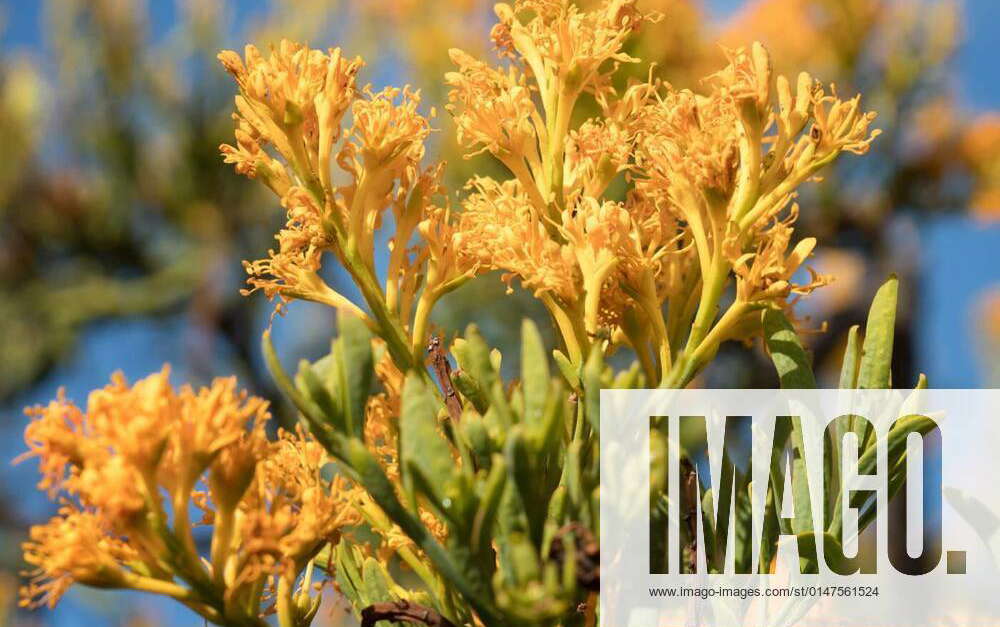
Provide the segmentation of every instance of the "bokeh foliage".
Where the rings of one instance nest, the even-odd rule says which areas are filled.
[[[0,399],[10,399],[30,388],[75,348],[81,333],[94,321],[150,316],[184,316],[233,356],[228,368],[263,394],[275,393],[256,354],[260,328],[271,307],[259,299],[247,303],[236,291],[242,276],[239,261],[269,247],[278,220],[273,201],[220,166],[216,146],[231,134],[231,90],[214,61],[216,50],[247,40],[265,46],[280,36],[344,46],[370,58],[382,83],[409,76],[430,103],[444,103],[440,78],[448,66],[448,47],[482,48],[492,4],[472,1],[351,3],[308,0],[272,2],[269,12],[247,18],[236,3],[178,2],[171,25],[156,24],[149,6],[129,1],[50,0],[46,2],[43,46],[33,51],[5,51],[0,58],[0,130],[7,152],[0,178],[0,379]],[[845,96],[862,90],[886,132],[866,161],[841,164],[803,198],[802,230],[819,237],[841,282],[813,318],[831,323],[829,332],[811,338],[818,367],[830,363],[834,377],[848,328],[862,320],[877,278],[897,266],[885,224],[902,212],[971,211],[983,219],[995,218],[1000,177],[1000,123],[994,115],[970,119],[955,94],[950,61],[961,40],[959,7],[947,2],[868,0],[766,0],[748,4],[722,25],[709,23],[704,6],[690,0],[650,0],[671,18],[647,28],[629,52],[659,64],[659,72],[677,86],[689,86],[723,60],[721,48],[761,39],[784,68],[805,69],[836,83]],[[452,297],[436,321],[451,332],[475,318],[498,346],[518,346],[518,321],[525,311],[538,315],[525,300],[503,299],[499,280],[495,290],[476,284],[474,297]],[[472,169],[483,172],[484,160],[463,160],[448,115],[438,115],[434,140],[449,160],[448,181],[464,181]],[[912,291],[903,293],[897,340],[897,374],[906,382],[915,375],[907,362]],[[747,379],[732,365],[705,374],[712,385],[762,385],[775,383],[770,377]],[[218,366],[204,355],[192,355],[193,369],[211,375]],[[732,356],[739,363],[764,356]]]

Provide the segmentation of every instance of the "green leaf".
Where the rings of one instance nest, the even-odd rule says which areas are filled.
[[[340,542],[335,549],[337,566],[335,574],[335,578],[342,594],[346,596],[351,603],[352,608],[365,607],[366,603],[362,592],[362,577],[352,549],[347,542]],[[356,608],[353,612],[358,615]]]
[[[470,565],[463,562],[460,556],[446,550],[433,536],[417,517],[403,506],[396,494],[396,489],[375,457],[360,440],[353,439],[344,441],[342,458],[353,471],[357,481],[362,484],[382,510],[425,552],[441,575],[461,593],[486,624],[499,624],[499,617],[488,588],[464,576]]]
[[[274,348],[269,331],[265,331],[262,337],[262,349],[268,370],[281,391],[296,407],[301,413],[312,433],[326,449],[335,455],[338,447],[337,438],[327,424],[323,412],[315,403],[300,392],[282,366]]]
[[[868,317],[857,383],[860,389],[884,389],[890,387],[891,375],[890,371],[892,355],[898,292],[898,279],[893,275],[878,290],[872,302]]]
[[[531,447],[538,455],[555,454],[555,445],[565,423],[565,396],[562,384],[558,379],[552,379],[549,383],[550,389],[541,419],[537,424],[526,425]]]
[[[589,527],[591,522],[587,513],[586,495],[581,475],[581,461],[583,442],[573,440],[567,448],[563,471],[564,473],[563,483],[566,487],[568,499],[571,509],[570,516],[577,516],[580,521]]]
[[[618,372],[611,387],[615,389],[642,389],[645,385],[645,376],[638,361],[632,363],[629,369]]]
[[[521,382],[524,398],[524,409],[523,413],[524,421],[529,425],[535,425],[542,422],[550,384],[550,373],[544,344],[540,333],[536,325],[529,319],[524,319],[522,326],[522,340],[521,365],[522,373]]]
[[[482,389],[474,379],[462,370],[455,370],[452,374],[452,380],[459,393],[481,414],[485,414],[489,407],[489,402],[487,397]]]
[[[497,349],[495,348],[490,351],[489,355],[490,359],[490,363],[495,373],[499,374],[501,372],[502,358],[502,353]]]
[[[838,538],[829,533],[823,533],[824,553],[824,559],[830,559],[844,555],[844,551]],[[850,566],[847,559],[840,561],[835,561],[833,566],[836,570],[841,572],[849,570]],[[835,546],[837,550],[829,551],[824,548],[829,545]]]
[[[478,467],[488,467],[490,457],[495,450],[482,416],[468,407],[463,413],[461,421],[458,427],[461,436],[472,453]]]
[[[925,436],[938,425],[928,417],[920,415],[910,415],[897,420],[890,431],[885,437],[886,441],[886,447],[885,454],[887,459],[891,459],[906,447],[909,434],[915,432]],[[877,474],[878,446],[870,446],[861,457],[858,462],[858,476]],[[889,498],[895,495],[905,479],[905,467],[890,468],[889,491]],[[864,530],[873,519],[876,513],[875,508],[870,507],[866,509],[862,508],[858,523],[859,533]],[[833,534],[839,538],[840,533],[839,529]]]
[[[491,400],[490,413],[495,415],[503,429],[506,430],[517,423],[517,417],[506,396],[502,382],[497,379],[490,389],[490,398]]]
[[[339,325],[340,336],[335,344],[335,352],[340,363],[339,372],[340,380],[338,384],[348,433],[363,439],[364,429],[365,407],[370,394],[374,373],[373,355],[371,345],[372,335],[368,328],[360,318],[348,313],[340,312]]]
[[[298,372],[296,376],[296,382],[298,389],[319,407],[325,415],[327,424],[336,431],[343,434],[347,433],[347,427],[342,408],[333,398],[312,365],[308,361],[303,359],[300,363]]]
[[[523,508],[528,520],[530,536],[536,547],[541,547],[546,513],[546,500],[541,496],[544,486],[541,480],[539,471],[535,462],[535,456],[531,453],[522,430],[519,426],[512,429],[507,439],[506,448],[506,457],[511,477],[519,495]]]
[[[846,347],[843,358],[839,384],[839,389],[853,389],[857,387],[858,368],[861,355],[859,341],[859,325],[854,325],[849,329]]]
[[[492,467],[481,488],[482,492],[478,509],[474,517],[471,535],[471,549],[475,554],[491,546],[492,534],[498,508],[503,495],[508,475],[508,470],[504,458],[499,455],[494,455],[492,463]]]
[[[715,536],[716,530],[712,516],[703,517],[701,530],[707,547],[714,547],[716,544]],[[703,512],[714,512],[714,491],[710,488],[704,490],[701,500],[701,507]],[[718,560],[719,556],[715,551],[711,551],[706,560],[710,570],[711,570],[713,562]],[[728,503],[724,506],[728,507]]]
[[[559,350],[555,348],[552,352],[553,357],[560,371],[563,376],[573,389],[580,389],[579,367],[573,365],[567,356]]]
[[[584,366],[583,375],[585,411],[586,415],[595,433],[599,433],[600,427],[600,420],[599,416],[600,402],[601,379],[604,367],[603,353],[599,346],[595,345],[592,350]]]
[[[808,479],[808,471],[804,457],[797,453],[792,460],[792,483],[793,501],[795,516],[792,522],[792,531],[798,535],[812,532],[814,528]],[[796,416],[792,434],[796,450],[801,451],[804,444],[801,439],[801,426],[800,419]]]
[[[556,525],[557,527],[562,525],[565,517],[568,500],[568,495],[565,485],[558,485],[552,493],[550,498],[547,515],[547,523]]]
[[[447,511],[446,503],[449,489],[457,473],[451,449],[444,437],[439,431],[436,416],[438,407],[434,397],[419,374],[412,372],[406,376],[402,397],[402,415],[400,421],[400,455],[406,471],[420,475],[422,487],[432,493],[427,495],[442,512]]]
[[[498,379],[498,374],[494,367],[489,348],[475,325],[469,325],[463,338],[456,339],[453,344],[452,351],[460,368],[472,378],[482,390],[489,390]]]
[[[513,532],[507,540],[509,544],[507,553],[513,576],[513,583],[520,588],[539,579],[540,573],[540,566],[536,547],[522,534]]]
[[[779,377],[782,389],[815,389],[816,384],[810,361],[791,324],[780,310],[768,308],[761,314],[765,340],[772,360]]]
[[[362,579],[363,595],[368,606],[375,603],[394,600],[396,598],[390,593],[389,580],[388,575],[378,561],[371,557],[367,557],[364,562],[362,572]]]

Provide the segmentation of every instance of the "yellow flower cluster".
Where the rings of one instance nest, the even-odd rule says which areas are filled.
[[[212,621],[224,619],[235,624],[260,624],[261,600],[272,576],[290,586],[324,545],[335,540],[339,529],[361,521],[353,505],[355,489],[340,478],[328,482],[321,473],[328,460],[325,450],[305,433],[280,433],[278,441],[269,441],[264,430],[268,415],[266,402],[237,389],[235,378],[219,379],[206,388],[172,387],[168,368],[130,385],[117,373],[108,386],[92,392],[84,410],[61,395],[48,405],[27,410],[32,419],[25,432],[26,458],[37,458],[42,477],[38,487],[64,503],[58,515],[45,524],[33,527],[24,548],[26,562],[34,567],[31,580],[22,590],[23,605],[54,604],[74,582],[98,587],[129,588],[163,594],[179,600]],[[200,556],[189,514],[194,506],[204,511],[203,524],[212,526],[211,555]],[[301,587],[309,589],[308,574]]]
[[[449,53],[456,69],[445,77],[458,138],[474,154],[488,152],[508,168],[512,179],[472,178],[459,213],[433,203],[441,195],[440,166],[420,167],[430,123],[417,113],[418,95],[407,90],[358,90],[353,82],[361,61],[344,62],[339,49],[324,53],[284,42],[266,59],[250,46],[243,59],[229,51],[219,56],[242,90],[237,100],[237,147],[223,146],[224,154],[241,172],[262,178],[281,197],[289,218],[269,259],[247,264],[253,286],[274,297],[310,299],[365,314],[320,280],[321,255],[332,251],[355,279],[395,360],[403,368],[416,362],[426,339],[429,312],[439,297],[479,272],[500,270],[509,286],[516,277],[546,305],[560,329],[570,360],[579,362],[592,344],[628,345],[639,355],[651,383],[685,384],[724,339],[745,337],[754,308],[787,305],[827,281],[815,275],[796,283],[798,270],[816,244],[811,238],[795,243],[796,189],[843,152],[864,153],[878,132],[869,129],[875,114],[862,112],[858,98],[844,100],[803,73],[793,82],[773,74],[770,57],[761,45],[730,51],[728,66],[705,79],[702,93],[676,89],[653,78],[619,89],[612,81],[621,63],[638,62],[623,50],[630,33],[658,16],[641,12],[634,0],[616,0],[585,9],[564,0],[520,0],[495,7],[499,21],[490,34],[503,62],[495,67],[457,49]],[[394,228],[384,289],[375,273],[374,235],[386,210],[392,210]],[[735,283],[735,303],[717,320],[719,304],[728,285]],[[584,98],[595,104],[600,115],[581,121],[577,111]],[[346,185],[333,185],[331,159],[346,177]]]
[[[251,291],[262,289],[270,298],[311,300],[351,311],[382,332],[399,359],[404,351],[422,346],[430,308],[436,300],[473,274],[474,268],[456,254],[447,209],[436,206],[433,199],[440,194],[440,165],[422,166],[425,141],[431,131],[430,120],[419,113],[420,93],[409,89],[388,88],[378,92],[355,83],[363,61],[345,59],[338,48],[325,53],[284,40],[265,57],[254,46],[248,46],[243,58],[229,50],[218,56],[241,90],[236,99],[236,144],[220,147],[226,161],[235,165],[237,172],[262,180],[280,199],[287,213],[286,227],[277,234],[278,246],[267,259],[246,263]],[[319,274],[324,253],[332,253],[352,275],[373,314],[374,320],[323,281]],[[395,231],[391,239],[389,269],[383,288],[375,270],[375,238],[387,211],[392,213]],[[419,231],[421,238],[415,245],[411,241]]]
[[[791,295],[807,293],[827,280],[814,275],[798,285],[792,279],[816,243],[810,238],[793,245],[796,189],[843,152],[863,154],[879,131],[869,130],[875,114],[862,111],[857,97],[845,101],[803,72],[794,83],[772,73],[770,57],[761,44],[729,52],[729,65],[706,79],[703,93],[675,89],[652,78],[617,91],[610,81],[619,64],[637,61],[622,51],[627,34],[654,16],[643,15],[631,0],[607,2],[588,12],[564,1],[520,1],[498,7],[493,39],[507,67],[492,67],[459,50],[450,53],[458,70],[447,75],[450,105],[461,140],[474,152],[488,151],[508,168],[513,180],[473,179],[458,222],[459,242],[478,268],[504,270],[507,283],[515,276],[541,299],[559,325],[571,358],[577,361],[595,340],[631,345],[641,359],[652,382],[684,384],[724,339],[731,338],[756,308],[767,305],[786,306]],[[589,94],[602,114],[574,125],[576,104]],[[719,302],[732,278],[736,284],[734,305],[715,323]]]
[[[419,96],[407,89],[378,92],[354,87],[360,60],[346,62],[338,49],[323,53],[283,41],[266,59],[251,46],[243,59],[229,51],[219,56],[241,89],[237,102],[237,147],[223,146],[223,154],[243,173],[261,178],[281,197],[289,218],[269,259],[247,264],[251,284],[273,297],[312,299],[361,314],[384,339],[402,370],[419,361],[431,308],[440,297],[477,273],[499,269],[509,287],[515,277],[545,304],[560,330],[570,360],[579,363],[592,344],[629,345],[640,358],[649,381],[667,385],[686,384],[725,339],[748,337],[755,308],[788,305],[828,280],[813,274],[800,281],[797,272],[816,244],[811,238],[795,242],[796,189],[844,152],[864,154],[878,132],[870,129],[875,114],[862,111],[858,97],[844,100],[803,72],[794,82],[773,73],[769,55],[760,43],[728,52],[728,65],[705,79],[702,92],[679,90],[652,78],[617,89],[613,80],[621,64],[639,62],[623,50],[630,33],[659,16],[642,12],[634,0],[613,0],[585,9],[565,0],[521,0],[496,6],[498,21],[491,34],[502,64],[493,66],[457,49],[449,53],[456,69],[444,77],[458,139],[473,154],[488,152],[505,165],[512,179],[472,178],[458,213],[433,203],[441,195],[440,166],[420,167],[430,123],[417,112]],[[323,252],[333,252],[358,284],[374,320],[325,284],[319,276]],[[375,272],[374,235],[391,209],[394,228],[384,289]],[[719,317],[719,303],[734,282],[734,303]],[[583,100],[600,113],[591,119],[579,120]],[[333,184],[331,159],[345,177],[345,185]]]

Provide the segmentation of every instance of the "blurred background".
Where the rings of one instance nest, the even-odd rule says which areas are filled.
[[[187,625],[196,620],[167,603],[141,596],[76,589],[53,611],[16,611],[19,544],[29,523],[45,521],[55,507],[30,487],[37,480],[33,464],[9,464],[22,451],[23,406],[48,401],[62,385],[78,403],[119,368],[134,380],[171,361],[175,381],[203,382],[231,372],[258,394],[274,397],[257,346],[274,308],[260,296],[241,298],[242,259],[262,258],[284,216],[269,196],[222,164],[216,147],[231,138],[233,85],[214,59],[218,50],[293,38],[320,47],[339,45],[369,62],[362,79],[376,85],[412,83],[439,112],[432,151],[449,160],[448,181],[456,194],[471,171],[491,171],[492,164],[462,159],[442,107],[448,47],[485,54],[492,2],[482,0],[0,0],[0,397],[0,625]],[[1000,387],[1000,72],[1000,2],[991,0],[645,0],[668,16],[638,36],[630,53],[658,64],[660,75],[679,87],[698,88],[698,79],[723,65],[722,48],[763,40],[782,72],[807,70],[848,96],[860,90],[884,132],[866,158],[848,157],[799,198],[803,210],[797,234],[817,236],[821,244],[813,265],[838,279],[799,306],[815,334],[808,336],[825,385],[833,386],[847,328],[861,321],[875,287],[892,271],[901,276],[903,292],[893,384],[905,388],[923,371],[933,387]],[[505,297],[500,280],[486,277],[450,296],[435,320],[447,333],[475,320],[496,345],[509,348],[520,317],[541,315],[528,298]],[[329,310],[296,302],[274,323],[276,340],[287,362],[325,354],[334,321]],[[699,383],[716,387],[772,386],[774,376],[756,351],[729,346]],[[346,612],[331,602],[325,624],[342,625]],[[346,282],[330,267],[330,281],[350,295]],[[512,348],[504,365],[517,365]]]

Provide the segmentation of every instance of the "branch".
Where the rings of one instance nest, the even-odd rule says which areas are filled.
[[[595,591],[599,589],[600,581],[600,551],[599,544],[590,531],[578,522],[568,524],[557,530],[551,542],[550,557],[555,560],[561,562],[565,557],[566,552],[563,543],[564,535],[571,534],[575,537],[577,582],[584,590]]]
[[[419,622],[431,627],[456,627],[452,622],[433,609],[429,608],[403,600],[399,601],[376,603],[365,608],[361,611],[362,621],[361,627],[375,627],[379,621],[404,621]]]

